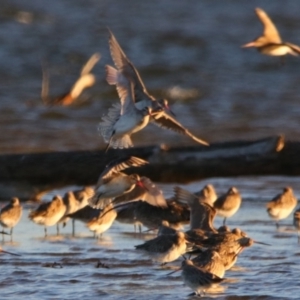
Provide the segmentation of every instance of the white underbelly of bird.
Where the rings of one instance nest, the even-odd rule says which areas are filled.
[[[137,117],[136,119],[133,115],[131,118],[126,118],[121,116],[119,120],[116,123],[113,128],[115,138],[119,138],[125,135],[131,135],[131,134],[141,130],[142,129],[149,123],[149,116],[144,117],[142,120]]]
[[[285,45],[269,45],[271,46],[262,47],[260,50],[261,53],[266,55],[277,56],[283,56],[287,54],[296,55],[295,53],[289,46]]]

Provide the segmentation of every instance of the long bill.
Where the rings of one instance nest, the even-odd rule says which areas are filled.
[[[6,253],[12,255],[16,256],[20,256],[22,255],[14,253],[7,251],[6,251],[2,249],[0,249],[0,252]]]

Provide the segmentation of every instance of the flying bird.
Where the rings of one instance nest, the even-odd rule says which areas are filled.
[[[107,82],[111,85],[115,85],[116,81],[111,78],[114,78],[113,74],[118,70],[122,74],[126,75],[129,78],[133,85],[133,89],[135,102],[136,107],[141,110],[147,107],[151,107],[153,111],[159,110],[159,112],[151,116],[151,121],[160,127],[174,131],[184,135],[188,136],[198,143],[208,146],[209,144],[205,141],[195,136],[178,121],[176,120],[174,115],[171,110],[166,99],[157,99],[150,94],[147,90],[142,80],[138,71],[134,66],[132,62],[128,59],[115,37],[109,29],[110,36],[109,43],[111,55],[117,70],[110,66],[107,66]],[[170,113],[173,115],[172,117]]]
[[[297,57],[300,53],[300,47],[294,44],[287,42],[283,42],[278,31],[276,27],[265,11],[260,8],[255,9],[256,14],[263,25],[264,29],[262,35],[257,38],[253,41],[246,44],[241,47],[245,48],[252,47],[258,48],[256,49],[263,54],[273,56],[279,56],[283,58],[284,56],[289,54]]]
[[[91,72],[96,63],[100,60],[101,56],[99,53],[94,53],[87,62],[82,69],[79,77],[69,91],[60,96],[53,98],[49,97],[49,82],[48,73],[43,66],[43,77],[42,86],[41,97],[45,105],[59,105],[66,106],[70,105],[82,94],[83,90],[94,85],[96,81],[95,76]]]
[[[112,81],[116,82],[117,89],[120,100],[120,104],[115,105],[110,108],[107,115],[104,116],[99,124],[98,128],[106,143],[107,143],[106,152],[110,147],[117,148],[124,148],[133,147],[131,136],[132,134],[141,130],[148,125],[152,112],[152,108],[148,106],[139,109],[134,105],[135,101],[132,82],[127,76],[117,71],[109,75]],[[108,66],[105,70],[109,70]]]
[[[127,168],[132,167],[137,167],[142,166],[148,163],[148,162],[144,160],[137,157],[132,156],[130,157],[125,157],[116,159],[112,161],[108,164],[100,175],[97,183],[94,189],[95,193],[94,196],[89,199],[89,205],[92,207],[103,208],[110,203],[113,198],[117,197],[129,192],[134,188],[136,184],[140,184],[140,177],[136,174],[128,175],[122,172],[121,171]]]

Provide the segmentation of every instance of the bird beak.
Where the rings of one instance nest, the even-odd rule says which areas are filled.
[[[16,256],[20,256],[22,255],[18,254],[6,251],[2,249],[0,251],[1,252],[5,253]]]
[[[165,109],[174,117],[176,117],[175,113],[172,111],[169,105],[165,105]]]
[[[242,48],[255,47],[255,42],[250,42],[241,46]]]
[[[144,189],[148,191],[149,193],[149,189],[144,185],[142,181],[138,181],[137,180],[136,185],[139,186]]]
[[[254,243],[268,246],[272,246],[272,245],[267,243],[256,241],[254,239]]]
[[[168,276],[177,272],[183,269],[181,267],[179,268],[178,269],[167,274],[167,276]]]

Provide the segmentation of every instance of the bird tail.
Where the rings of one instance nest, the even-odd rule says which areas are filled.
[[[98,194],[96,194],[88,200],[88,204],[93,208],[100,209],[102,209],[111,203],[111,198],[100,198],[100,195]]]
[[[119,81],[119,74],[120,74],[118,70],[113,67],[109,65],[107,65],[105,66],[106,74],[106,79],[109,85],[116,85]]]
[[[294,56],[298,56],[300,53],[300,47],[294,44],[290,43],[286,43],[288,42],[284,43],[291,48],[289,49],[293,50],[289,53]]]
[[[191,204],[196,197],[195,196],[195,195],[188,191],[177,186],[175,187],[174,188],[174,200],[177,202],[187,204]]]
[[[105,143],[109,143],[113,133],[113,127],[115,123],[118,119],[120,115],[120,113],[121,107],[119,103],[117,104],[115,104],[109,109],[108,114],[102,117],[102,122],[99,123],[98,130],[104,139]]]

